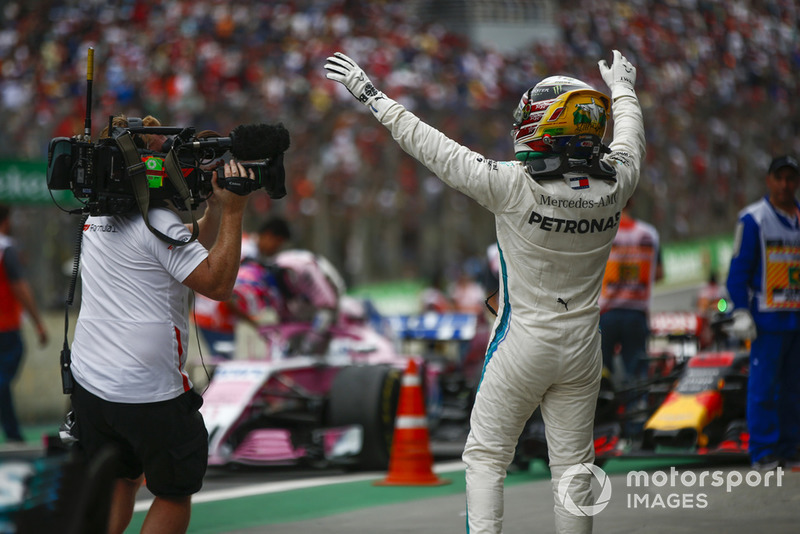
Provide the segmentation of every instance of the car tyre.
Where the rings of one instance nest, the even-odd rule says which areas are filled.
[[[401,371],[387,366],[355,366],[342,369],[334,379],[331,387],[328,411],[328,426],[362,425],[363,431],[363,444],[361,452],[357,458],[357,468],[365,470],[386,470],[389,463],[401,382]]]

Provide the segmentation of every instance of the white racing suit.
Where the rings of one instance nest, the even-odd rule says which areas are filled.
[[[591,532],[593,518],[575,516],[566,509],[557,494],[558,481],[568,468],[594,459],[593,421],[602,368],[598,301],[605,266],[623,207],[636,188],[645,145],[641,111],[636,97],[621,96],[613,103],[614,139],[605,160],[616,170],[616,180],[605,180],[574,173],[554,179],[535,181],[520,162],[494,162],[450,139],[423,122],[399,104],[383,96],[374,100],[369,108],[405,151],[417,159],[447,184],[469,196],[495,214],[500,258],[500,303],[484,365],[482,378],[471,416],[471,428],[463,456],[466,465],[468,533],[501,533],[503,516],[503,482],[520,434],[536,407],[541,406],[546,429],[555,502],[557,532]],[[591,481],[588,474],[573,478],[569,495],[577,506],[592,504]]]

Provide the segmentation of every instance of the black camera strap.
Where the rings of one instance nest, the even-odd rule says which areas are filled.
[[[141,214],[148,229],[160,239],[174,246],[183,246],[197,239],[199,232],[199,226],[191,207],[191,196],[176,155],[172,148],[165,159],[165,165],[168,177],[191,216],[193,227],[191,237],[188,241],[179,241],[168,236],[151,226],[148,217],[150,193],[145,170],[145,166],[140,157],[130,133],[127,132],[115,138],[116,142],[122,153],[126,167],[126,172],[131,181],[135,198]]]
[[[67,298],[65,303],[64,334],[64,341],[60,357],[60,367],[63,393],[67,395],[72,393],[74,388],[74,382],[71,370],[71,352],[68,341],[69,323],[69,309],[73,304],[76,285],[79,272],[81,251],[84,225],[89,215],[84,215],[81,219],[78,229],[75,244],[73,267]]]

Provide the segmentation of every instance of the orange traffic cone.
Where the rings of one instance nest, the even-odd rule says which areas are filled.
[[[416,360],[410,359],[402,380],[389,466],[389,471],[385,479],[375,482],[375,485],[426,485],[430,486],[448,484],[450,480],[439,478],[432,470],[433,459],[430,448],[424,400]]]

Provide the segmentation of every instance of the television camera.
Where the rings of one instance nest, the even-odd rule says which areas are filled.
[[[47,185],[50,190],[70,190],[84,206],[78,211],[95,216],[122,214],[137,210],[135,182],[139,179],[146,183],[148,200],[173,200],[178,209],[195,209],[212,191],[212,171],[208,165],[229,153],[247,169],[253,169],[255,180],[244,177],[218,177],[218,185],[243,196],[263,187],[274,200],[286,195],[283,154],[290,144],[289,134],[283,124],[257,124],[237,126],[227,137],[197,137],[193,127],[143,126],[140,118],[127,118],[127,127],[113,126],[109,118],[109,137],[92,142],[80,137],[71,138],[59,137],[51,139],[48,152]],[[145,148],[141,136],[145,134],[169,136],[159,152]]]
[[[274,200],[286,195],[283,155],[290,145],[289,133],[281,123],[236,126],[228,137],[196,137],[194,128],[144,126],[142,119],[132,118],[116,121],[109,116],[108,137],[104,136],[95,143],[91,141],[91,119],[94,60],[94,48],[88,49],[86,111],[83,136],[59,137],[51,139],[48,150],[47,185],[49,190],[70,190],[84,206],[74,212],[95,216],[118,215],[139,210],[146,220],[150,201],[172,200],[176,208],[192,211],[212,192],[212,170],[209,165],[229,152],[247,168],[254,171],[255,180],[246,177],[218,177],[217,184],[243,196],[263,187]],[[142,140],[147,134],[170,136],[157,151],[150,150]],[[192,239],[196,238],[197,224],[192,216],[194,229]]]

